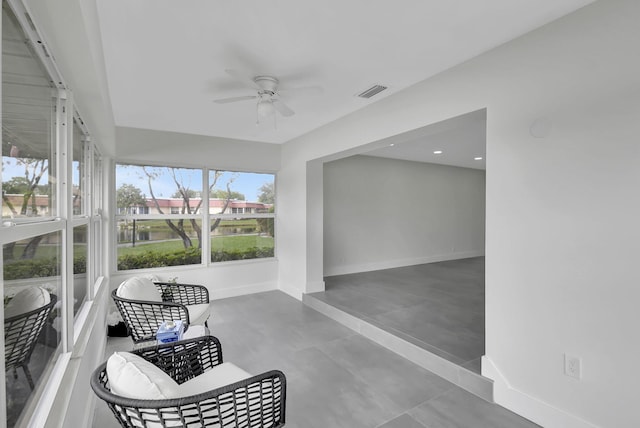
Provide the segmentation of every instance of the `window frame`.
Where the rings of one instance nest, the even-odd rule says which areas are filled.
[[[112,172],[115,177],[118,166],[128,166],[166,168],[175,168],[196,169],[202,171],[202,206],[193,214],[135,214],[131,213],[123,214],[117,214],[121,210],[117,205],[116,196],[117,186],[115,178],[112,186],[111,202],[114,207],[114,218],[111,236],[112,240],[113,255],[110,269],[113,274],[120,274],[150,272],[154,272],[179,268],[183,269],[209,267],[213,265],[232,263],[243,263],[277,259],[276,220],[276,212],[270,213],[228,213],[210,214],[210,191],[204,191],[210,187],[209,173],[213,171],[236,173],[263,174],[273,176],[274,194],[277,201],[277,194],[276,185],[277,173],[272,171],[248,171],[232,170],[204,167],[187,166],[175,164],[142,163],[138,161],[122,160],[116,159],[113,165]],[[202,231],[209,230],[212,223],[218,218],[222,220],[245,219],[272,218],[274,223],[274,251],[272,257],[268,257],[217,262],[211,261],[211,240],[210,233],[203,233],[201,245],[201,260],[199,264],[189,264],[174,266],[148,267],[137,269],[118,270],[118,222],[122,220],[166,220],[193,219],[200,220]]]
[[[55,207],[55,213],[49,211],[46,216],[5,218],[0,222],[0,246],[41,235],[60,233],[60,260],[59,273],[60,289],[58,299],[61,318],[60,339],[53,356],[46,362],[46,367],[19,418],[20,424],[25,424],[41,407],[39,400],[46,388],[55,388],[60,379],[56,378],[68,364],[70,355],[77,343],[78,334],[84,326],[86,319],[73,317],[73,231],[75,227],[87,225],[87,286],[85,302],[79,307],[78,314],[94,300],[97,284],[101,283],[102,268],[101,263],[103,250],[99,239],[102,234],[101,200],[103,181],[102,161],[98,145],[91,141],[91,135],[76,109],[72,95],[49,52],[46,42],[38,33],[38,29],[21,0],[6,0],[4,5],[17,24],[34,60],[38,62],[51,84],[51,114],[49,144],[49,168],[54,171],[49,176],[55,179],[49,197],[49,206]],[[74,136],[73,129],[74,118],[79,122],[83,136],[78,143],[82,144],[84,166],[81,171],[83,214],[73,215],[73,177],[72,173]],[[4,399],[0,403],[0,428],[7,425],[6,403]],[[8,281],[4,279],[4,262],[0,257],[0,273],[2,277],[0,295],[5,296],[5,286]],[[0,373],[0,387],[6,396],[5,370]],[[0,344],[0,365],[4,365],[4,339]],[[0,311],[0,325],[4,326],[4,306]],[[100,162],[95,164],[96,154]],[[2,177],[0,173],[0,189],[2,184]],[[89,274],[94,265],[98,266]],[[98,183],[93,177],[99,177]]]

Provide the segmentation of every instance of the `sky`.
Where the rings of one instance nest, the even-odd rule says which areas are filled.
[[[260,193],[259,188],[266,183],[273,182],[274,178],[273,174],[264,174],[240,172],[225,172],[218,180],[215,189],[226,190],[226,183],[231,180],[230,190],[244,194],[247,201],[257,201]],[[116,170],[116,189],[125,183],[131,184],[139,188],[148,198],[150,194],[146,178],[140,166],[129,166],[117,165]],[[170,197],[177,189],[172,177],[168,174],[169,168],[154,168],[149,171],[164,172],[165,174],[159,175],[153,182],[153,192],[158,197]],[[197,169],[176,168],[176,177],[182,182],[184,186],[194,190],[202,190],[202,171]],[[3,161],[2,180],[7,181],[14,177],[24,177],[24,166],[16,164],[15,159],[4,156]],[[73,172],[74,182],[78,182],[78,168],[74,165]],[[45,174],[40,182],[42,184],[48,184],[48,174]]]
[[[264,174],[240,172],[224,172],[218,179],[215,189],[226,190],[226,183],[231,180],[230,190],[244,194],[247,201],[257,201],[260,193],[259,188],[266,183],[273,182],[273,174]],[[116,169],[116,189],[123,184],[131,184],[137,187],[149,198],[150,194],[146,176],[140,166],[118,165]],[[169,197],[176,192],[177,188],[168,172],[169,168],[155,167],[148,170],[162,173],[152,183],[154,193],[156,197]],[[202,190],[202,171],[197,169],[176,168],[176,178],[186,187],[198,191]],[[214,176],[212,171],[209,176]]]
[[[2,181],[8,181],[15,177],[24,177],[25,169],[24,165],[18,163],[16,159],[8,156],[2,156]],[[79,170],[77,161],[73,161],[72,175],[73,183],[75,184],[79,183]],[[43,175],[39,182],[39,185],[48,185],[49,171],[48,169]],[[32,170],[30,174],[34,174]]]

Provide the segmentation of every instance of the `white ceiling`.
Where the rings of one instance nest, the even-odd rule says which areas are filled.
[[[486,110],[481,110],[403,134],[398,135],[385,141],[385,146],[362,154],[372,156],[430,163],[434,163],[476,169],[486,169],[485,151],[486,143]],[[442,153],[433,153],[437,151]]]
[[[403,89],[581,7],[592,0],[335,0],[313,1],[289,0],[246,0],[238,1],[204,0],[177,1],[163,0],[97,0],[109,88],[116,124],[120,126],[170,131],[273,143],[283,143]],[[280,79],[282,87],[321,85],[325,92],[316,96],[287,98],[286,102],[297,114],[289,118],[277,117],[277,130],[269,120],[256,127],[255,101],[221,104],[212,103],[213,99],[255,94],[225,73],[225,69],[234,69],[249,75],[273,75]],[[369,100],[353,96],[374,84],[382,84],[390,88]],[[471,130],[462,130],[448,137],[459,139]]]

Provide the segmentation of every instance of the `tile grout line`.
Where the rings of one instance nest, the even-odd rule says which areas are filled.
[[[448,381],[454,385],[488,402],[493,402],[493,382],[459,365],[447,360],[440,356],[424,349],[379,327],[360,319],[349,313],[332,306],[321,300],[309,295],[304,295],[303,303],[315,310],[355,331],[370,340],[386,348],[413,363]],[[439,360],[456,372],[450,374],[451,376],[445,375],[444,372],[435,366],[426,366],[415,358],[410,357],[396,350],[395,346],[390,345],[383,340],[378,340],[363,332],[363,325],[379,330],[382,334],[387,335],[394,340],[410,346],[434,359]],[[471,377],[484,380],[491,383],[489,397],[485,396],[469,385],[468,382],[462,382],[461,375],[461,371],[468,372]],[[336,310],[342,315],[337,319],[324,312],[325,307],[328,310]],[[343,314],[350,319],[348,323],[341,319]],[[314,302],[318,302],[322,308],[315,307]],[[355,328],[351,325],[355,323]]]

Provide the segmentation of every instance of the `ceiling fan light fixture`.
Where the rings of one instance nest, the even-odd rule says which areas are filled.
[[[257,108],[258,115],[261,117],[265,117],[269,116],[274,113],[275,110],[271,100],[270,99],[266,100],[262,99],[258,101]]]

